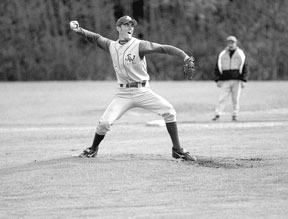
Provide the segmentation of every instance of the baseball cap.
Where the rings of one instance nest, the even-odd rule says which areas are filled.
[[[234,36],[228,36],[227,39],[227,41],[230,41],[237,42],[237,38]]]
[[[137,21],[136,20],[131,18],[131,17],[126,15],[126,16],[121,17],[117,20],[116,25],[117,26],[122,26],[120,25],[125,24],[131,22],[134,24],[135,27],[137,25]]]

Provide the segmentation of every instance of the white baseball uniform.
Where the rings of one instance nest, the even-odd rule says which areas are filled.
[[[101,117],[97,129],[96,133],[104,136],[116,120],[120,119],[123,114],[132,108],[139,107],[158,114],[163,117],[166,123],[176,122],[176,112],[172,105],[165,99],[152,91],[149,86],[149,80],[150,78],[147,69],[145,55],[152,53],[161,53],[179,56],[184,60],[188,55],[180,49],[169,45],[163,45],[142,40],[133,37],[127,42],[115,41],[105,38],[100,35],[81,28],[80,34],[92,43],[96,43],[102,49],[110,53],[117,79],[118,85],[118,91],[114,98]]]

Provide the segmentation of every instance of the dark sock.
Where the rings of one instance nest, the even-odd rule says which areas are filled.
[[[105,135],[100,135],[96,133],[95,134],[95,135],[92,146],[91,147],[94,151],[99,145],[103,139],[104,139]]]
[[[178,134],[177,123],[175,122],[171,122],[173,123],[166,123],[166,126],[169,134],[171,138],[173,144],[173,148],[177,150],[178,151],[180,151],[181,146],[180,145]]]

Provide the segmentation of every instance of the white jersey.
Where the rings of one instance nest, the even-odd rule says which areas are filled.
[[[133,38],[123,45],[119,44],[119,40],[110,42],[109,49],[112,60],[118,83],[119,84],[125,84],[129,83],[138,82],[148,81],[150,78],[147,72],[147,66],[145,56],[141,59],[139,52],[139,45],[141,41],[133,37]]]
[[[147,68],[145,56],[146,55],[154,53],[174,55],[179,57],[184,60],[190,57],[184,52],[184,51],[176,47],[169,45],[162,45],[160,44],[138,39],[133,37],[129,41],[124,44],[120,44],[119,41],[120,40],[114,41],[104,37],[99,34],[81,28],[80,34],[84,37],[90,42],[98,45],[98,47],[109,53],[111,56],[118,83],[119,84],[126,84],[135,82],[139,82],[148,81],[150,77],[147,71]]]

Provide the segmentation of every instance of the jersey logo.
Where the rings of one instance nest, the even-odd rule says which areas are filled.
[[[125,61],[131,63],[133,63],[135,59],[136,56],[131,54],[127,54],[126,58],[125,56]]]

